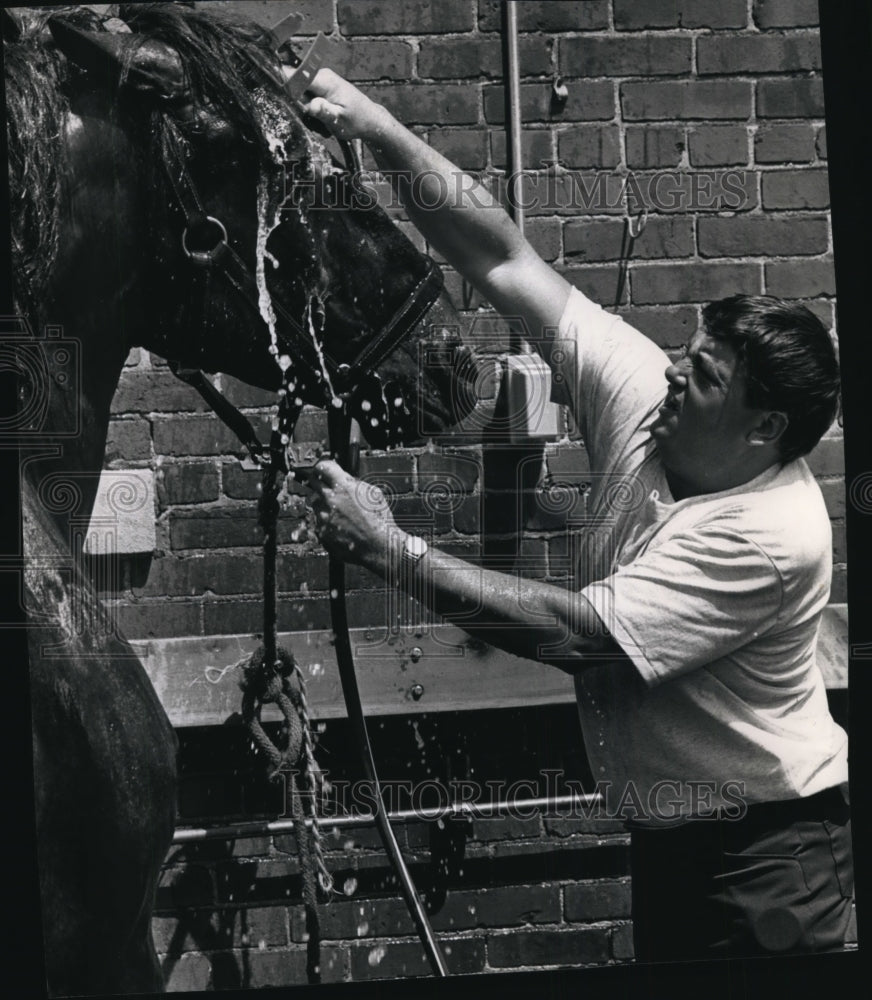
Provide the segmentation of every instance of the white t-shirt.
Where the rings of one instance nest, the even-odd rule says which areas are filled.
[[[668,357],[647,338],[573,289],[559,326],[553,398],[572,407],[589,453],[593,484],[576,560],[580,589],[630,660],[590,666],[576,675],[576,691],[589,760],[611,811],[623,810],[623,817],[653,822],[709,813],[722,805],[736,815],[747,804],[806,796],[847,781],[847,736],[829,715],[824,682],[815,657],[819,621],[830,592],[832,530],[820,491],[803,459],[771,468],[742,487],[674,502],[649,429],[665,396]]]

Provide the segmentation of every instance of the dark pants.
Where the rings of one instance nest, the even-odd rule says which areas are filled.
[[[698,819],[673,828],[646,830],[630,824],[633,922],[636,961],[649,962],[832,951],[842,949],[851,914],[853,882],[849,811],[838,789],[830,789],[809,798],[750,806],[742,820]]]

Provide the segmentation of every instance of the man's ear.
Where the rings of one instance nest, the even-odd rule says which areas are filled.
[[[747,442],[753,446],[775,444],[785,431],[789,422],[787,414],[781,411],[764,411],[754,427],[746,437]]]

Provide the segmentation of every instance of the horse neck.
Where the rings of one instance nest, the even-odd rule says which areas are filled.
[[[124,361],[121,348],[107,345],[105,334],[94,343],[93,333],[81,325],[64,329],[67,356],[76,359],[61,366],[54,365],[49,352],[48,386],[37,386],[35,391],[47,391],[48,401],[40,427],[38,442],[32,450],[25,453],[22,484],[43,508],[48,518],[68,541],[74,555],[79,556],[86,527],[93,508],[103,464],[113,396]]]

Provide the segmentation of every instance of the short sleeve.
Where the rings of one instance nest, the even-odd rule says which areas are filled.
[[[784,590],[781,577],[771,559],[755,543],[729,526],[712,524],[674,534],[602,580],[581,590],[607,628],[650,686],[721,659],[760,636],[776,622],[782,603]]]
[[[552,353],[552,399],[570,407],[586,445],[594,468],[603,469],[614,455],[623,451],[634,434],[644,436],[666,394],[665,368],[669,365],[669,357],[647,337],[572,288],[560,321]]]

